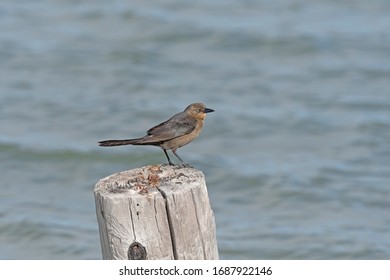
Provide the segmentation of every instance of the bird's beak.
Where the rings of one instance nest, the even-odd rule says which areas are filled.
[[[209,108],[205,108],[204,111],[204,113],[209,113],[214,112],[214,110]]]

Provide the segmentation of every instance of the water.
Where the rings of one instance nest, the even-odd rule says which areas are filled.
[[[205,173],[211,202],[216,216],[219,249],[221,259],[389,259],[390,203],[390,31],[389,2],[384,0],[364,1],[194,1],[93,1],[19,1],[3,0],[0,9],[0,149],[1,173],[0,206],[0,259],[101,259],[101,254],[92,189],[97,180],[113,173],[146,165],[166,162],[162,151],[154,147],[129,147],[102,149],[95,144],[99,140],[142,136],[147,129],[183,109],[192,102],[202,102],[217,111],[209,115],[201,137],[179,151],[181,157]]]

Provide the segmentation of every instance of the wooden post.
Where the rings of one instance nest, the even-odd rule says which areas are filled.
[[[218,255],[214,215],[211,209],[203,173],[193,168],[160,165],[156,166],[148,166],[118,173],[100,180],[96,185],[94,191],[97,216],[99,228],[103,259],[173,259],[182,260],[186,259],[199,260],[205,260],[218,259]]]

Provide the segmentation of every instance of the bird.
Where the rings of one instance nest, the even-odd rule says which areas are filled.
[[[185,162],[183,161],[177,153],[177,149],[189,143],[198,137],[203,127],[204,122],[207,113],[214,112],[214,109],[206,108],[203,103],[193,103],[186,107],[184,111],[176,114],[167,120],[149,129],[146,135],[142,137],[133,139],[117,140],[106,140],[98,142],[99,146],[106,147],[128,145],[147,145],[158,146],[162,148],[168,161],[169,165],[174,166],[166,150],[172,150],[172,152],[181,162],[183,166],[190,166]]]

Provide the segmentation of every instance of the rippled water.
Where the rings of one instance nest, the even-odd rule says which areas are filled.
[[[165,162],[164,154],[156,147],[128,147],[105,149],[97,147],[96,142],[104,139],[142,136],[147,129],[186,107],[189,103],[201,101],[217,111],[209,115],[201,137],[178,152],[183,158],[205,173],[212,206],[215,212],[220,255],[221,259],[389,259],[390,203],[390,31],[389,2],[384,0],[364,1],[199,1],[193,2],[173,1],[71,1],[4,1],[0,7],[0,154],[2,182],[0,188],[0,259],[100,259],[101,255],[92,189],[97,180],[112,173],[145,165]]]

